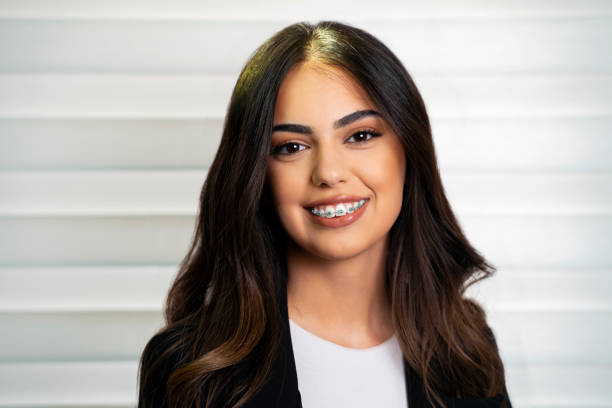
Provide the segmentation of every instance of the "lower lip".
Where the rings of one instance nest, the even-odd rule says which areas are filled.
[[[367,207],[370,200],[368,198],[363,206],[352,213],[339,217],[328,218],[320,217],[312,213],[311,209],[305,208],[305,209],[310,215],[315,223],[327,227],[336,228],[345,226],[350,224],[356,221],[360,217]]]

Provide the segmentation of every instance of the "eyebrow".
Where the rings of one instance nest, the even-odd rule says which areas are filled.
[[[364,117],[371,116],[377,116],[381,117],[381,114],[379,112],[369,109],[371,110],[362,110],[356,111],[345,116],[339,119],[333,123],[333,128],[336,129],[346,126]],[[312,128],[308,126],[296,124],[278,124],[273,127],[272,132],[278,131],[282,131],[305,134],[313,134]]]

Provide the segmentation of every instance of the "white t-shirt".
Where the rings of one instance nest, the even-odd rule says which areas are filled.
[[[296,365],[298,385],[304,408],[336,408],[340,407],[363,408],[381,407],[390,408],[404,408],[408,407],[402,355],[396,335],[376,346],[364,349],[348,348],[326,340],[306,330],[290,319],[291,338]]]

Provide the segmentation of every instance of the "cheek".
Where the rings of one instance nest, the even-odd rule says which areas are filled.
[[[398,152],[395,148],[390,146],[380,150],[377,154],[371,156],[369,160],[362,162],[361,168],[370,185],[376,190],[387,193],[392,193],[397,190],[402,191],[404,182],[405,166],[405,159],[402,151]]]
[[[299,176],[291,166],[286,166],[270,165],[268,172],[268,178],[273,198],[277,207],[282,207],[287,204],[293,202],[298,202],[301,197],[301,184],[297,181]]]

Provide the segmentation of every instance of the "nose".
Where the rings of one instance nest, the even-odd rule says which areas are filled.
[[[312,183],[316,186],[321,186],[326,185],[330,187],[334,186],[338,183],[347,181],[348,175],[348,169],[347,162],[340,151],[339,147],[333,145],[333,143],[320,144],[316,150],[316,154],[313,157]]]

